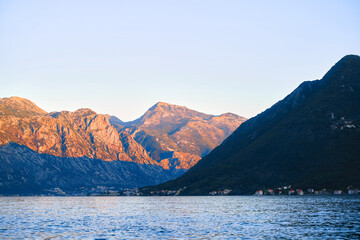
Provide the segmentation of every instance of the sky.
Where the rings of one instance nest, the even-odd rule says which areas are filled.
[[[339,60],[347,54],[360,54],[360,1],[353,0],[323,1],[292,1],[186,0],[177,1],[139,0],[124,1],[118,0],[95,1],[91,0],[31,0],[0,0],[0,97],[20,96],[29,99],[48,112],[66,110],[73,111],[80,108],[90,108],[99,113],[114,115],[124,121],[134,120],[142,115],[146,110],[159,101],[185,106],[204,113],[215,114],[230,112],[249,118],[258,114],[286,96],[303,81],[319,79]]]

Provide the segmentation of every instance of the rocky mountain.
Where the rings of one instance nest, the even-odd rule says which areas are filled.
[[[345,188],[350,185],[360,187],[360,58],[352,54],[343,58],[331,68],[322,79],[303,83],[289,95],[262,113],[240,125],[223,143],[199,161],[193,168],[177,179],[157,186],[144,189],[145,192],[155,191],[167,189],[172,190],[183,189],[182,194],[186,195],[207,194],[212,191],[221,191],[225,189],[231,189],[233,194],[252,194],[258,189],[265,188],[273,188],[292,185],[301,188],[324,188],[337,189]]]
[[[116,129],[109,122],[109,117],[95,112],[89,109],[80,109],[74,112],[67,111],[47,113],[28,100],[16,97],[1,99],[0,105],[1,109],[0,116],[0,146],[12,142],[26,146],[39,153],[44,153],[61,157],[85,157],[100,159],[107,161],[117,160],[126,161],[134,161],[140,163],[147,163],[158,164],[150,158],[144,149],[133,140],[131,136],[120,136]],[[122,140],[133,143],[137,146],[123,146]],[[131,148],[137,148],[136,160],[134,160],[134,153],[128,153]]]
[[[185,107],[163,103],[158,103],[151,108],[140,118],[132,122],[125,123],[113,116],[98,114],[90,109],[80,109],[74,112],[65,111],[48,113],[38,107],[29,100],[17,97],[0,99],[0,146],[12,142],[26,146],[39,153],[43,153],[61,157],[86,157],[100,159],[107,161],[119,160],[147,164],[159,165],[167,169],[173,168],[182,169],[188,169],[192,166],[203,156],[220,143],[246,119],[230,113],[216,116],[200,113]]]
[[[136,121],[125,123],[113,116],[98,114],[90,109],[83,108],[73,112],[65,111],[48,113],[37,106],[29,100],[17,97],[0,99],[0,145],[1,149],[0,158],[0,187],[5,186],[3,190],[9,192],[11,188],[18,189],[24,189],[30,183],[38,190],[52,187],[56,187],[56,181],[62,181],[62,187],[68,190],[73,189],[77,186],[88,187],[98,185],[125,186],[130,187],[154,184],[177,177],[192,166],[208,151],[217,145],[240,124],[242,118],[232,114],[224,114],[220,116],[214,116],[201,113],[183,107],[161,103],[157,104]],[[79,175],[78,181],[73,182],[73,178],[69,178],[68,172]],[[96,171],[90,169],[98,166],[102,167]],[[36,169],[37,173],[28,171],[25,169]],[[94,176],[94,172],[102,176]],[[86,186],[85,181],[91,181]],[[139,164],[152,166],[138,166]],[[128,162],[133,164],[126,164],[122,162]],[[32,184],[31,179],[36,180]]]
[[[204,156],[210,151],[217,146],[239,126],[239,125],[247,119],[234,114],[228,113],[217,116],[201,113],[181,106],[160,102],[150,108],[145,114],[135,121],[123,123],[112,121],[113,125],[121,132],[126,132],[142,145],[153,159],[159,162],[163,167],[168,169],[172,167],[180,169],[188,169],[194,165]]]
[[[173,178],[182,174],[184,170],[166,170],[159,166],[150,164],[139,164],[132,162],[126,162],[117,160],[113,161],[106,161],[84,157],[61,157],[45,154],[40,154],[24,146],[14,143],[8,143],[0,147],[0,194],[19,194],[23,195],[42,194],[60,195],[67,194],[78,194],[101,193],[111,191],[118,191],[124,188],[134,188],[147,185],[160,183]]]
[[[17,97],[13,97],[9,98],[6,98],[0,99],[0,114],[2,115],[6,115],[25,118],[26,117],[30,117],[34,116],[45,115],[46,111],[43,110],[37,106],[32,102],[29,100],[23,98]]]

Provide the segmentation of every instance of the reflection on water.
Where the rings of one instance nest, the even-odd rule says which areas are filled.
[[[351,238],[356,239],[360,238],[360,196],[265,196],[261,197],[249,196],[211,196],[207,197],[0,197],[0,239],[13,238],[51,238],[55,239],[68,238],[100,238],[153,239],[157,238],[168,239],[209,238],[213,239],[266,238],[317,239]]]

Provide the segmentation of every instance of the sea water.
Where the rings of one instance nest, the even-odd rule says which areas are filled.
[[[222,239],[352,239],[360,239],[360,196],[215,196],[193,197],[178,197],[173,197],[0,197],[0,239],[63,239],[67,238],[76,239]]]

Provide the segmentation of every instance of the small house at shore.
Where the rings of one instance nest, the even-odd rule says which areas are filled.
[[[289,196],[290,195],[291,195],[295,194],[295,190],[291,189],[288,191]]]
[[[355,195],[359,193],[359,190],[357,189],[349,189],[348,192],[349,195]]]
[[[302,189],[297,189],[296,192],[298,195],[304,195],[304,193]]]

